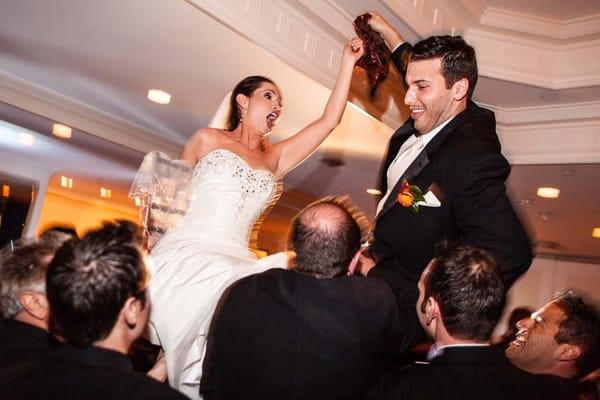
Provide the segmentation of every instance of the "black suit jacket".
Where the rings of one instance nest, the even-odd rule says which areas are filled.
[[[11,319],[8,320],[0,319],[0,393],[4,392],[1,388],[5,385],[10,385],[13,380],[25,373],[32,368],[37,367],[45,358],[50,350],[51,345],[57,345],[58,341],[48,332],[29,324]]]
[[[368,275],[388,280],[400,301],[416,302],[417,296],[416,284],[422,271],[433,256],[435,244],[444,239],[480,247],[491,251],[501,262],[507,289],[531,264],[531,244],[506,195],[504,183],[510,172],[509,164],[502,155],[499,141],[495,131],[495,119],[493,113],[469,101],[465,110],[453,118],[428,144],[394,187],[383,208],[376,218],[372,251],[378,264]],[[396,197],[403,179],[418,186],[425,192],[434,184],[440,189],[441,207],[420,207],[420,213],[416,214],[397,203]],[[401,146],[414,133],[413,122],[410,120],[395,132],[390,141],[380,174],[380,186],[383,193],[387,190],[386,172]],[[397,54],[407,51],[407,44],[394,51],[393,60],[399,63],[403,58]],[[404,65],[398,65],[399,71],[404,72]]]
[[[572,381],[548,375],[532,375],[514,366],[504,355],[501,349],[494,346],[486,347],[457,347],[443,349],[443,354],[435,358],[429,363],[414,364],[395,374],[386,374],[369,393],[368,400],[435,399],[458,399],[462,400],[477,399],[512,399],[517,400],[554,399],[561,400],[576,399],[576,387]]]
[[[215,313],[209,334],[200,391],[206,399],[362,399],[392,358],[408,347],[416,329],[416,322],[412,313],[406,313],[401,323],[393,294],[388,286],[379,280],[350,276],[320,279],[294,271],[276,269],[244,278],[231,286],[222,297]]]
[[[117,399],[127,400],[134,399],[147,399],[186,400],[186,396],[170,388],[167,384],[160,383],[142,373],[133,371],[130,360],[124,354],[109,350],[91,346],[83,349],[76,348],[63,344],[50,351],[43,361],[26,373],[21,374],[6,387],[0,386],[2,399],[28,399],[32,400],[69,399],[75,400],[84,399],[96,400]]]

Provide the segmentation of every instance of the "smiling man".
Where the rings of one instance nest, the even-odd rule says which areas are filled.
[[[444,243],[438,246],[436,255],[423,272],[418,283],[419,297],[416,306],[416,313],[420,324],[434,344],[430,352],[430,361],[412,364],[395,373],[386,373],[368,394],[368,400],[432,400],[521,399],[525,400],[542,399],[564,400],[577,398],[575,385],[572,381],[549,375],[535,375],[518,368],[509,361],[498,347],[490,345],[490,336],[501,315],[505,301],[505,288],[497,262],[487,251],[471,246],[457,246]]]
[[[478,77],[475,50],[459,36],[432,36],[413,45],[403,42],[398,32],[376,12],[368,12],[372,15],[368,22],[373,29],[381,34],[392,51],[392,60],[406,81],[407,89],[404,101],[410,110],[410,118],[391,138],[382,166],[379,186],[384,194],[378,205],[372,250],[374,261],[363,257],[359,272],[384,279],[392,286],[399,302],[414,304],[418,296],[416,286],[421,273],[433,255],[435,243],[446,240],[479,247],[492,252],[499,260],[507,289],[531,264],[530,242],[506,195],[504,183],[510,172],[510,166],[501,153],[501,147],[495,131],[495,118],[492,112],[476,105],[471,99]],[[424,201],[412,205],[399,201],[399,196],[408,190],[418,200],[417,186],[425,195]]]
[[[506,350],[507,357],[517,366],[522,369],[535,374],[550,374],[568,378],[577,378],[600,367],[599,339],[600,335],[600,324],[597,310],[590,305],[585,303],[582,298],[571,292],[560,292],[555,294],[552,300],[530,316],[517,322],[518,331],[515,339]]]

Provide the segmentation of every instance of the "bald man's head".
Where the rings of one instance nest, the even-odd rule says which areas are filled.
[[[298,214],[292,224],[291,235],[291,245],[296,254],[297,270],[323,279],[345,274],[353,257],[360,247],[361,232],[357,222],[339,199],[332,198],[319,201],[308,206]]]

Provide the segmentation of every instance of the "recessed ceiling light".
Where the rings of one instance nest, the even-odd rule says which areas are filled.
[[[73,179],[65,176],[61,176],[61,187],[71,189],[73,186]]]
[[[103,198],[111,198],[111,189],[106,189],[108,188],[101,187],[100,190],[100,196]]]
[[[17,137],[17,140],[19,143],[29,147],[34,146],[35,142],[35,138],[32,134],[25,132],[20,132]]]
[[[592,232],[592,236],[595,238],[600,238],[600,227],[594,227]]]
[[[150,89],[147,95],[148,99],[156,103],[161,104],[169,104],[171,100],[171,95],[168,93],[164,91],[156,89]]]
[[[548,187],[541,187],[537,189],[537,196],[544,198],[547,198],[554,199],[559,197],[560,191],[558,188]]]
[[[369,188],[365,190],[367,193],[376,196],[380,195],[383,193],[378,189],[373,188]]]
[[[58,123],[54,123],[53,126],[52,132],[55,136],[67,139],[70,139],[72,135],[72,131],[71,127]]]

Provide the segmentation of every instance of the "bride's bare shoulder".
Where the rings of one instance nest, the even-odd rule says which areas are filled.
[[[185,161],[190,165],[195,165],[197,161],[209,152],[219,147],[224,137],[226,137],[223,131],[224,130],[212,128],[201,128],[190,137],[186,143],[179,158]]]

